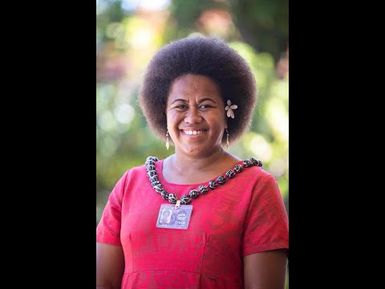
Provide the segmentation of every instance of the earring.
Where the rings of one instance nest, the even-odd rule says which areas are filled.
[[[166,136],[166,149],[169,150],[169,133],[167,129]]]
[[[229,147],[229,133],[227,127],[226,129],[226,143],[228,149]]]

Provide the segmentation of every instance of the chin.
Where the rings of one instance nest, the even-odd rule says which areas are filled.
[[[217,151],[218,149],[214,147],[213,148],[209,148],[195,147],[196,148],[192,147],[194,148],[189,148],[185,150],[184,149],[185,154],[186,154],[193,157],[207,157],[211,155]]]

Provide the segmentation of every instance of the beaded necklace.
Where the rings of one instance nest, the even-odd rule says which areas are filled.
[[[170,193],[165,190],[160,182],[156,171],[155,164],[158,160],[158,158],[150,155],[146,160],[145,165],[148,178],[154,190],[161,195],[162,198],[175,206],[168,204],[162,204],[159,213],[157,223],[157,228],[182,229],[187,229],[190,219],[192,211],[192,205],[188,205],[192,200],[197,198],[202,195],[206,194],[209,190],[213,190],[220,185],[224,185],[227,181],[243,171],[244,168],[248,168],[254,166],[262,167],[262,162],[253,158],[246,160],[234,166],[233,169],[228,170],[224,175],[211,180],[205,185],[201,185],[194,189],[190,190],[188,194],[183,194],[178,201],[174,193]]]

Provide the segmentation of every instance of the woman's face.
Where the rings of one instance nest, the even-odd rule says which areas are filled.
[[[225,116],[224,104],[218,87],[215,82],[206,76],[189,74],[177,78],[171,85],[168,97],[166,110],[167,120],[167,126],[170,136],[174,143],[176,152],[180,153],[193,157],[204,157],[210,155],[221,148],[221,144],[224,131],[227,126]]]

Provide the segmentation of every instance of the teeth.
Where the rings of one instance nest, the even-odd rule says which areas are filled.
[[[185,130],[185,132],[184,130],[185,134],[190,135],[199,135],[203,133],[203,130]]]

